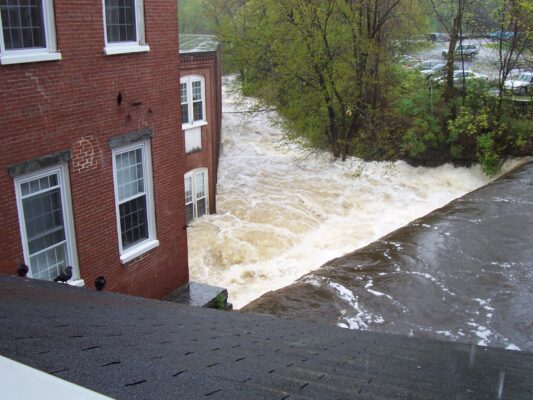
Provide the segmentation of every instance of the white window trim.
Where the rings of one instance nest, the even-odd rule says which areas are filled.
[[[144,0],[135,0],[135,8],[136,30],[137,41],[124,42],[108,43],[107,38],[106,13],[105,4],[105,0],[102,0],[103,23],[104,31],[104,40],[105,46],[103,50],[106,55],[115,55],[133,53],[146,52],[150,51],[150,47],[146,42],[145,35],[144,4]]]
[[[197,203],[198,199],[196,197],[196,175],[200,173],[204,173],[204,184],[206,204],[206,215],[210,214],[209,209],[209,179],[208,168],[198,168],[187,172],[184,176],[184,183],[187,178],[191,178],[191,185],[193,209],[193,221],[198,219],[197,210]],[[187,205],[187,203],[184,204]]]
[[[193,121],[193,111],[192,88],[192,81],[201,81],[202,99],[202,106],[203,120],[199,120],[195,122],[191,122],[182,124],[182,130],[186,130],[194,128],[208,125],[206,113],[206,107],[205,84],[205,78],[200,75],[187,75],[180,78],[180,85],[186,82],[187,86],[187,97],[189,117],[189,121]],[[180,114],[181,112],[181,96],[180,98]]]
[[[67,241],[68,259],[65,261],[67,266],[72,266],[72,281],[80,281],[80,273],[78,263],[76,240],[73,222],[72,204],[68,172],[68,166],[65,164],[58,165],[22,175],[15,178],[15,186],[17,206],[24,260],[25,264],[30,266],[30,257],[27,239],[26,227],[23,210],[21,187],[23,183],[44,177],[52,174],[57,173],[61,190],[61,198],[64,217],[64,222],[65,236]],[[28,277],[32,278],[31,269],[28,273]]]
[[[4,41],[1,17],[0,20],[0,65],[6,65],[24,63],[47,61],[54,61],[61,60],[62,58],[61,54],[57,48],[57,44],[54,13],[53,0],[42,0],[43,8],[43,19],[45,27],[45,34],[46,48],[36,48],[20,49],[6,50]]]
[[[156,237],[155,210],[153,192],[151,149],[149,140],[145,140],[115,149],[112,152],[113,178],[114,183],[115,205],[116,218],[120,259],[121,263],[124,264],[159,246],[159,242]],[[145,189],[147,213],[148,233],[148,238],[127,249],[123,249],[120,221],[119,197],[117,184],[116,155],[138,149],[142,148],[143,160],[143,170]]]

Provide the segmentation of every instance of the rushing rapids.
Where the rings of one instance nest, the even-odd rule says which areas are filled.
[[[456,168],[450,165],[433,168],[412,167],[402,162],[365,162],[352,158],[344,162],[334,161],[325,153],[310,153],[298,145],[287,143],[275,112],[246,112],[257,103],[253,99],[240,97],[233,88],[233,80],[226,77],[223,88],[223,112],[222,153],[220,159],[217,204],[217,214],[203,217],[191,224],[188,234],[190,271],[192,280],[228,288],[231,301],[237,309],[267,292],[287,286],[303,275],[318,268],[326,262],[362,247],[390,232],[462,195],[486,184],[490,180],[477,168]],[[508,170],[517,163],[505,164],[504,170]]]
[[[531,283],[533,279],[533,163],[528,163],[496,181],[445,206],[401,228],[361,249],[333,260],[287,287],[267,294],[246,306],[245,310],[339,325],[343,327],[473,343],[484,346],[495,346],[515,350],[533,351],[533,316]]]

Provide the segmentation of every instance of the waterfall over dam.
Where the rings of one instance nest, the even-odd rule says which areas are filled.
[[[533,280],[533,161],[505,175],[489,185],[466,195],[357,251],[328,262],[319,269],[304,276],[290,286],[267,294],[245,307],[245,311],[260,312],[293,319],[303,319],[350,328],[502,347],[507,349],[533,351],[533,293],[531,289]]]
[[[188,231],[189,261],[191,279],[198,282],[225,287],[235,308],[239,308],[267,292],[289,285],[306,273],[315,270],[328,261],[360,248],[406,224],[491,181],[476,167],[459,169],[447,164],[437,168],[412,167],[403,162],[366,162],[351,157],[344,162],[332,160],[328,153],[310,152],[298,144],[286,143],[276,112],[246,112],[253,108],[261,108],[255,99],[240,96],[232,78],[225,78],[223,88],[222,153],[220,157],[217,204],[217,214],[205,216],[191,224]],[[503,171],[508,171],[522,161],[511,161],[504,164]]]

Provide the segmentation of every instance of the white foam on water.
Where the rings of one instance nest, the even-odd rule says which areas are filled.
[[[430,274],[428,273],[424,273],[416,271],[413,271],[409,272],[405,272],[408,274],[420,276],[425,278],[429,280],[439,287],[443,291],[447,293],[452,296],[456,296],[456,294],[448,289],[446,286],[441,283],[434,277]]]
[[[322,152],[309,153],[296,144],[287,144],[274,112],[244,113],[258,103],[253,99],[240,97],[230,89],[232,79],[225,79],[223,90],[223,103],[222,150],[220,159],[217,204],[217,214],[203,217],[191,224],[188,232],[190,276],[192,280],[227,288],[232,304],[237,309],[265,293],[288,285],[306,273],[316,269],[328,261],[353,251],[491,181],[477,167],[459,169],[449,164],[434,168],[413,167],[403,162],[367,162],[351,157],[345,161],[333,160],[329,154]],[[519,162],[509,162],[504,169],[509,170]]]
[[[350,329],[367,330],[371,324],[379,324],[384,322],[383,317],[368,312],[359,302],[358,296],[354,295],[352,291],[337,283],[333,282],[329,282],[329,284],[336,292],[339,297],[351,306],[351,309],[347,310],[341,310],[342,315],[339,319],[337,326]]]
[[[456,335],[449,331],[435,331],[435,333],[454,339],[457,339],[457,335]]]
[[[472,331],[479,339],[477,343],[480,346],[488,346],[490,339],[490,337],[494,335],[494,333],[488,328],[482,325],[478,324],[474,322],[468,322],[468,325],[472,327],[473,329]]]

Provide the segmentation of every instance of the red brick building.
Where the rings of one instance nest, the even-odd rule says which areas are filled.
[[[219,45],[214,36],[204,35],[180,34],[180,85],[182,120],[182,126],[184,138],[185,160],[185,201],[187,218],[188,222],[207,214],[216,212],[216,195],[217,173],[221,126],[221,76],[220,53]]]
[[[29,277],[52,280],[69,264],[74,268],[72,280],[93,287],[96,276],[105,276],[108,290],[150,297],[160,297],[188,282],[184,175],[192,165],[207,165],[216,175],[216,157],[206,163],[198,160],[199,154],[185,156],[180,107],[177,2],[164,0],[70,0],[66,1],[34,0],[24,2],[0,0],[0,133],[1,155],[0,182],[1,220],[0,273],[14,274],[19,263],[30,265]],[[213,132],[209,123],[202,128],[202,150],[211,146],[205,141]],[[209,90],[205,100],[206,112],[220,118],[209,104]],[[206,85],[213,85],[211,78],[205,75]]]

